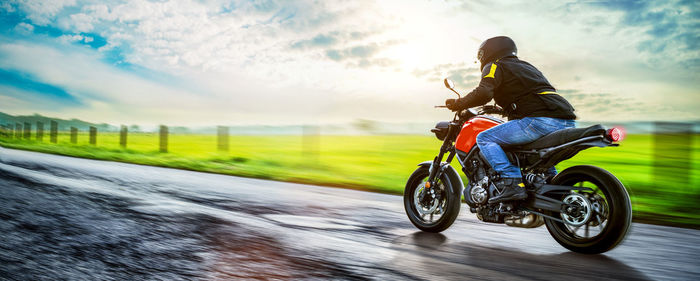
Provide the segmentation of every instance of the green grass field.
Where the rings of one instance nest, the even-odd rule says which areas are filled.
[[[123,150],[119,145],[119,133],[99,133],[96,146],[89,145],[87,133],[81,133],[76,144],[70,144],[68,134],[59,134],[59,144],[50,144],[46,135],[43,142],[0,138],[0,144],[6,147],[88,158],[159,166],[276,180],[352,188],[398,194],[402,193],[406,179],[416,167],[416,163],[433,159],[441,143],[432,136],[381,135],[373,136],[319,136],[304,138],[300,136],[230,136],[230,152],[217,152],[216,135],[169,135],[169,153],[158,153],[158,135],[150,133],[129,133],[128,148]],[[582,152],[573,158],[563,162],[558,167],[559,171],[573,165],[586,164],[599,166],[612,172],[626,185],[632,197],[635,220],[700,228],[700,210],[697,206],[700,201],[700,176],[697,171],[700,161],[697,157],[700,147],[695,140],[698,136],[693,136],[692,146],[668,149],[668,157],[656,162],[653,158],[653,135],[629,135],[618,148],[593,148]],[[690,167],[676,167],[682,155],[690,155]],[[662,177],[653,177],[654,164],[662,168]]]

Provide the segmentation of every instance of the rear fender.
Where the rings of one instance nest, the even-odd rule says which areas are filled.
[[[440,165],[440,169],[438,172],[438,177],[444,173],[447,175],[450,182],[451,187],[456,195],[461,196],[462,191],[464,184],[456,169],[446,162],[442,162]],[[430,168],[432,161],[426,161],[418,164],[418,166]]]
[[[619,146],[619,144],[613,143],[607,140],[605,140],[603,136],[590,136],[559,145],[555,147],[544,149],[539,150],[538,153],[541,158],[546,158],[551,156],[563,150],[572,150],[576,152],[592,147],[598,147]]]
[[[527,168],[528,172],[538,168],[545,169],[554,166],[560,162],[568,159],[574,156],[583,150],[593,147],[614,147],[619,146],[619,144],[610,142],[602,136],[590,136],[559,145],[559,146],[548,148],[531,151],[516,151],[514,152],[520,154],[522,159],[528,159],[528,155],[537,154],[539,159],[528,163],[533,163]]]

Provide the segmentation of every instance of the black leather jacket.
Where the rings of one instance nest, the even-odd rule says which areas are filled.
[[[478,86],[471,92],[457,101],[457,107],[462,108],[468,108],[483,105],[494,99],[497,104],[502,107],[510,120],[528,117],[549,117],[565,119],[576,119],[576,115],[573,113],[574,109],[563,97],[556,93],[554,89],[541,72],[532,65],[513,56],[509,56],[485,65],[482,71],[482,78]]]

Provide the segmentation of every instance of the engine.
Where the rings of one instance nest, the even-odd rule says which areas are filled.
[[[516,206],[510,203],[492,204],[488,204],[488,200],[490,196],[497,192],[496,186],[490,180],[481,166],[476,165],[473,175],[481,179],[468,185],[464,193],[465,199],[469,205],[471,213],[475,213],[478,219],[485,222],[504,223],[509,226],[527,228],[534,228],[543,225],[544,221],[540,216],[523,211],[518,211]],[[543,174],[526,174],[523,179],[530,185],[538,186],[545,183],[546,180]]]
[[[489,195],[488,197],[488,192],[485,187],[487,187],[488,183],[489,183],[488,178],[489,177],[483,177],[482,180],[471,186],[469,193],[469,194],[471,201],[477,204],[484,204],[487,202]]]

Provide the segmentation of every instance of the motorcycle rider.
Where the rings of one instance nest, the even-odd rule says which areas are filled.
[[[563,97],[556,93],[555,89],[537,68],[526,62],[518,59],[516,45],[510,37],[498,36],[486,40],[480,46],[477,55],[482,73],[479,85],[467,95],[459,99],[447,99],[445,103],[450,110],[455,111],[483,105],[494,99],[496,104],[502,108],[509,121],[482,132],[477,137],[477,144],[483,156],[500,177],[496,184],[502,192],[489,199],[489,203],[526,199],[527,195],[524,186],[520,169],[511,163],[501,146],[520,145],[532,142],[548,134],[561,129],[574,127],[576,116],[573,108]],[[555,176],[556,170],[553,166],[546,176]]]

